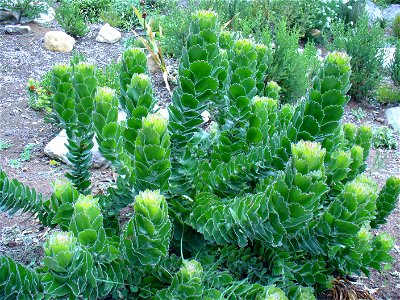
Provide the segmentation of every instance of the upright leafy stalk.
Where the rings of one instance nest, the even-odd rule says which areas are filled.
[[[196,170],[196,163],[195,152],[191,151],[193,144],[196,145],[194,138],[201,130],[200,126],[203,122],[201,114],[214,104],[219,103],[224,100],[221,93],[224,88],[227,76],[228,63],[221,52],[220,53],[218,31],[218,22],[217,17],[213,12],[205,11],[201,11],[192,15],[192,22],[189,31],[187,42],[180,60],[178,86],[174,91],[172,97],[172,105],[168,106],[170,118],[168,129],[171,133],[172,165],[171,190],[180,191],[186,191],[183,193],[188,193],[191,188],[190,175]]]
[[[139,131],[136,139],[135,152],[135,161],[136,183],[135,187],[139,192],[149,188],[152,189],[158,189],[164,191],[168,190],[168,181],[170,174],[170,145],[169,136],[167,129],[168,120],[159,113],[150,114],[142,120],[142,127]]]
[[[167,204],[165,197],[161,195],[159,191],[151,191],[147,190],[139,193],[135,198],[134,208],[135,213],[131,220],[126,225],[122,234],[124,256],[135,266],[145,266],[149,265],[154,266],[167,254],[171,232],[171,224],[168,217]]]
[[[66,145],[69,151],[67,157],[71,164],[71,173],[66,175],[73,183],[80,193],[87,194],[90,192],[90,175],[89,171],[92,156],[91,151],[93,147],[93,137],[94,133],[91,115],[94,107],[94,98],[97,87],[97,81],[94,66],[83,63],[80,63],[72,68],[65,66],[58,66],[53,70],[52,77],[52,91],[54,95],[54,107],[58,117],[66,131],[68,138],[68,145]]]

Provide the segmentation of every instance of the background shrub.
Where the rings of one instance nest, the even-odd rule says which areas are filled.
[[[66,0],[62,0],[60,4],[57,8],[55,17],[60,26],[64,29],[65,32],[77,37],[81,37],[88,33],[89,30],[82,15],[81,14],[79,5],[75,2],[71,2]]]
[[[111,6],[111,3],[115,1],[113,0],[75,0],[71,1],[73,2],[79,7],[80,13],[88,23],[95,23],[99,21],[102,13],[110,10]]]
[[[397,43],[396,46],[396,50],[394,54],[394,57],[389,66],[389,69],[390,75],[394,83],[398,86],[400,86],[400,43]]]
[[[396,15],[395,19],[393,21],[392,26],[393,34],[398,38],[400,38],[400,14],[398,15]]]
[[[352,74],[351,77],[352,88],[350,91],[351,98],[357,101],[366,100],[373,96],[383,76],[382,67],[384,60],[384,53],[382,49],[385,43],[384,30],[376,24],[370,28],[366,17],[362,17],[355,26],[351,25],[345,25],[344,22],[339,22],[334,25],[332,29],[332,39],[328,48],[347,52],[351,57]]]
[[[281,21],[276,26],[274,30],[274,41],[275,47],[272,52],[269,62],[268,78],[267,81],[271,80],[276,81],[281,88],[281,93],[286,102],[291,102],[298,99],[305,94],[306,89],[309,87],[311,78],[313,74],[312,70],[317,65],[316,52],[312,44],[307,44],[303,53],[298,50],[299,46],[299,40],[300,36],[299,31],[292,29],[288,29],[286,21]],[[268,45],[268,37],[263,41]]]
[[[133,27],[140,25],[138,20],[132,8],[132,6],[139,8],[140,0],[113,0],[111,4],[109,9],[101,13],[101,20],[106,23],[108,23],[112,26],[121,28],[123,30],[128,31],[133,29]]]

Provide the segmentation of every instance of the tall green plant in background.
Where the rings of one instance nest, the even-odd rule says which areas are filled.
[[[315,50],[313,54],[310,50],[314,47],[310,44],[306,46],[306,50],[302,53],[299,52],[299,31],[288,29],[286,21],[280,21],[273,32],[274,34],[274,39],[273,39],[275,47],[272,51],[271,57],[269,62],[269,67],[268,78],[277,82],[282,89],[281,92],[283,97],[288,103],[298,99],[304,95],[306,90],[309,86],[313,75],[312,62],[317,60]]]
[[[70,141],[81,141],[80,129],[89,129],[96,133],[100,151],[115,167],[117,181],[102,195],[80,195],[72,185],[56,184],[54,193],[49,200],[0,171],[0,207],[13,213],[19,210],[35,213],[44,224],[50,226],[60,225],[62,232],[53,233],[45,244],[45,254],[42,267],[33,269],[19,264],[7,257],[0,257],[0,298],[102,298],[124,293],[132,299],[285,299],[313,300],[318,292],[331,288],[335,276],[343,276],[356,272],[368,273],[370,268],[381,270],[392,261],[389,254],[394,242],[387,234],[372,235],[371,228],[380,226],[396,206],[400,192],[400,178],[391,177],[380,192],[376,183],[363,174],[370,147],[371,129],[342,123],[344,108],[348,101],[351,75],[350,59],[346,54],[337,52],[328,54],[306,95],[294,104],[279,104],[279,87],[276,82],[268,81],[268,47],[226,32],[221,33],[217,15],[209,11],[193,13],[187,41],[180,61],[178,83],[168,108],[169,118],[154,110],[155,99],[146,68],[146,56],[141,50],[132,48],[123,52],[120,73],[120,96],[108,87],[99,88],[89,97],[93,66],[80,63],[73,68],[61,67],[55,71],[54,84],[59,113],[68,127]],[[200,115],[206,111],[216,112],[214,123],[207,127]],[[118,121],[118,106],[127,113],[127,121]],[[74,169],[86,168],[85,161],[73,159]],[[133,209],[126,222],[119,216],[123,207],[128,212]],[[77,147],[76,157],[81,157],[82,147]]]
[[[329,48],[346,51],[351,57],[352,75],[351,80],[352,88],[350,91],[350,96],[357,101],[367,100],[373,96],[382,78],[382,67],[384,59],[384,53],[382,49],[385,41],[384,34],[384,30],[380,28],[377,23],[370,28],[367,17],[362,17],[356,25],[347,26],[343,23],[337,23],[332,30],[332,41]]]
[[[65,32],[70,34],[74,36],[80,37],[86,35],[89,31],[88,26],[87,26],[84,18],[81,14],[79,6],[76,2],[72,1],[62,0],[59,6],[57,7],[55,17],[57,21],[64,30]]]

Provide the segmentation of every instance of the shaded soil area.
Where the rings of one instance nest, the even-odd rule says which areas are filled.
[[[0,141],[6,142],[12,145],[8,149],[0,150],[0,166],[11,178],[15,178],[32,187],[46,196],[51,194],[51,182],[58,178],[63,177],[67,169],[64,165],[54,165],[43,153],[44,146],[59,132],[58,128],[44,122],[44,114],[33,110],[28,107],[28,96],[26,90],[26,84],[29,78],[39,79],[57,63],[68,63],[71,53],[56,53],[44,50],[43,45],[43,37],[46,32],[55,29],[41,27],[31,23],[32,29],[32,34],[21,36],[6,35],[0,30]],[[42,245],[52,230],[44,227],[32,216],[25,214],[11,217],[4,213],[0,213],[0,255],[8,255],[27,265],[36,265],[42,254]],[[385,273],[373,272],[369,278],[359,277],[356,284],[370,291],[378,299],[393,300],[400,299],[400,211],[398,207],[388,219],[388,223],[380,229],[391,234],[395,239],[396,244],[392,254],[394,258],[393,268]],[[104,44],[94,41],[100,26],[94,25],[88,35],[78,40],[74,49],[85,54],[89,62],[95,63],[101,67],[117,59],[121,55],[123,48],[123,40],[116,44]],[[367,173],[382,186],[388,176],[400,174],[400,150],[371,149]],[[385,126],[384,107],[362,104],[350,103],[346,110],[345,121],[360,124],[368,124],[372,126]],[[103,170],[93,170],[93,176],[92,180],[97,189],[103,189],[110,182],[109,171]],[[157,74],[153,76],[161,107],[168,101],[168,94],[163,87],[161,74]],[[25,146],[31,143],[35,144],[30,160],[22,162],[18,167],[12,161],[19,158]],[[355,111],[361,107],[365,114],[361,119]],[[124,38],[131,37],[130,33],[124,33]],[[400,138],[396,135],[397,143]]]

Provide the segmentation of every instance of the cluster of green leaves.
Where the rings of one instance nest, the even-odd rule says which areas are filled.
[[[209,11],[199,11],[193,15],[179,67],[179,77],[168,108],[169,118],[154,109],[156,101],[146,67],[146,55],[139,49],[127,49],[122,56],[120,74],[120,97],[111,88],[97,87],[94,67],[83,63],[55,68],[52,82],[55,108],[67,131],[73,172],[68,175],[73,184],[57,184],[49,200],[0,171],[0,208],[14,213],[19,210],[34,212],[45,226],[60,226],[62,231],[53,234],[46,243],[42,268],[32,269],[21,265],[6,257],[0,258],[0,297],[99,299],[120,292],[133,299],[280,299],[313,300],[318,292],[330,288],[335,275],[342,276],[356,272],[368,273],[370,268],[381,270],[392,261],[389,254],[394,242],[387,234],[372,235],[371,229],[383,224],[396,205],[400,192],[400,178],[390,177],[380,193],[376,183],[364,175],[372,134],[371,128],[342,123],[344,108],[349,99],[351,69],[349,56],[338,52],[328,54],[305,97],[293,104],[283,104],[279,97],[279,85],[268,80],[268,47],[221,30],[217,15]],[[114,184],[102,195],[81,195],[89,191],[87,158],[95,132],[101,154],[113,165],[118,176]],[[120,210],[133,203],[133,214],[126,223],[120,219]],[[207,126],[201,116],[207,111],[212,112],[213,122]],[[125,111],[127,120],[118,121],[118,107]]]
[[[332,29],[332,41],[329,47],[336,50],[345,51],[351,57],[352,75],[351,79],[352,87],[350,94],[352,98],[357,101],[369,100],[375,93],[381,81],[383,72],[382,68],[384,60],[384,53],[382,50],[385,42],[384,31],[377,23],[370,28],[367,17],[362,17],[356,25],[349,25],[347,26],[343,23],[337,23]]]
[[[400,91],[398,87],[399,86],[393,86],[392,84],[384,83],[380,86],[379,86],[376,92],[376,100],[377,100],[381,103],[396,103],[400,101]]]
[[[33,143],[30,143],[25,146],[18,159],[9,159],[9,165],[14,168],[18,168],[20,167],[22,162],[29,161],[31,158],[31,152],[34,148],[37,145]],[[0,149],[6,149],[12,146],[10,145],[12,144],[3,144],[3,145],[4,148],[1,147],[2,146],[0,143],[0,148]]]
[[[12,145],[12,144],[4,140],[0,140],[0,150],[5,150],[13,146]]]
[[[376,148],[398,149],[398,143],[394,135],[394,134],[393,130],[388,127],[384,126],[380,127],[378,127],[373,130],[372,145]]]

